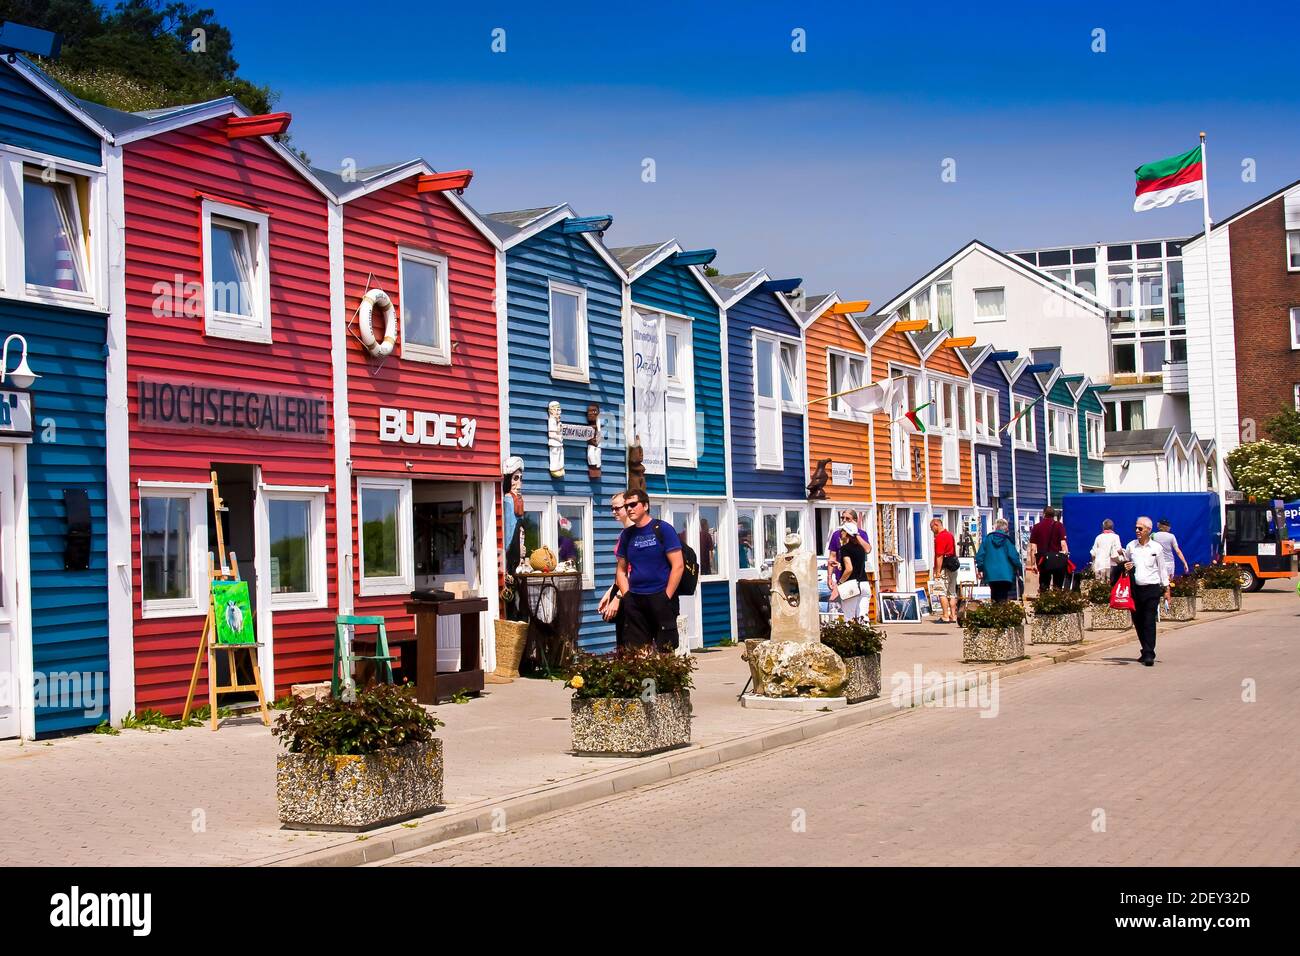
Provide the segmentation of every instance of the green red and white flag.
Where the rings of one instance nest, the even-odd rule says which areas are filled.
[[[921,435],[925,434],[926,430],[924,423],[918,413],[933,403],[927,402],[905,413],[899,420],[902,424],[903,431],[907,434],[916,434]]]
[[[1042,400],[1045,396],[1039,395],[1031,402],[1027,404],[1000,429],[1001,432],[1009,432],[1015,425],[1022,418]]]
[[[1137,179],[1133,211],[1139,212],[1204,198],[1204,185],[1202,147],[1198,146],[1183,154],[1141,165],[1135,170]]]

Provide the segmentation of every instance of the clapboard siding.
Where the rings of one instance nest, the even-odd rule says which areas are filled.
[[[1045,402],[1039,401],[1033,407],[1034,424],[1035,449],[1015,449],[1015,492],[1017,511],[1038,511],[1048,503]],[[1022,373],[1013,384],[1011,394],[1033,400],[1040,398],[1043,394],[1036,377],[1032,374]],[[1012,440],[1010,432],[1007,439]]]
[[[699,586],[701,597],[702,634],[705,646],[715,646],[721,642],[732,638],[731,627],[730,584],[725,581],[702,582]]]
[[[1093,388],[1086,388],[1080,396],[1077,406],[1079,436],[1078,445],[1080,452],[1079,464],[1081,485],[1085,488],[1104,489],[1104,463],[1100,457],[1094,458],[1089,455],[1089,448],[1086,423],[1088,414],[1102,415],[1105,411]]]
[[[862,502],[870,499],[870,421],[832,417],[830,401],[807,405],[809,445],[807,469],[811,476],[819,460],[830,458],[832,462],[850,464],[853,469],[852,485],[834,485],[828,480],[824,488],[826,499],[834,501]],[[805,370],[809,402],[832,394],[829,379],[829,350],[862,357],[870,380],[870,361],[865,345],[846,316],[824,312],[805,329]]]
[[[1237,380],[1236,323],[1230,234],[1232,226],[1220,226],[1211,233],[1210,269],[1213,283],[1214,325],[1213,341],[1210,331],[1208,291],[1206,275],[1206,240],[1204,235],[1183,248],[1183,258],[1188,350],[1187,379],[1191,429],[1201,438],[1217,438],[1219,457],[1226,456],[1239,442]],[[1215,437],[1215,420],[1221,432]]]
[[[778,293],[755,291],[727,307],[728,351],[730,379],[728,383],[731,419],[733,493],[737,498],[781,501],[804,499],[806,495],[804,474],[805,458],[802,414],[782,413],[783,466],[781,471],[756,469],[753,331],[758,329],[801,340],[802,334],[798,324],[776,298]]]
[[[0,59],[0,143],[11,145],[62,158],[98,166],[102,165],[102,149],[99,137],[50,98],[29,84],[12,66]]]
[[[35,709],[36,734],[91,727],[108,717],[107,513],[105,483],[105,315],[19,303],[0,299],[0,338],[16,332],[26,337],[32,350],[32,365],[41,374],[32,387],[36,435],[26,447],[33,672],[62,687],[61,673],[88,675],[75,680],[70,697],[48,700]],[[71,572],[63,567],[67,528],[64,489],[84,490],[89,498],[92,537],[89,570]],[[52,430],[41,423],[53,422]]]
[[[973,386],[989,389],[996,394],[998,414],[997,423],[999,429],[995,436],[997,443],[996,447],[985,442],[975,443],[976,454],[982,454],[991,461],[987,465],[989,506],[994,507],[994,498],[998,499],[997,505],[1009,520],[1013,519],[1016,507],[1013,493],[1011,460],[1012,452],[1010,435],[1001,429],[1010,419],[1010,387],[998,364],[986,359],[976,369],[972,375]],[[992,460],[997,460],[998,484],[995,489],[992,479]]]
[[[614,648],[614,626],[595,611],[598,600],[613,580],[616,561],[613,553],[621,527],[606,507],[609,497],[627,488],[626,459],[616,438],[624,401],[622,281],[582,235],[564,235],[559,223],[506,251],[508,330],[507,413],[509,417],[510,448],[503,455],[518,455],[525,461],[524,492],[528,497],[554,495],[592,500],[595,587],[584,592],[579,643],[586,650],[601,652]],[[587,384],[551,377],[549,284],[552,279],[586,289],[590,380]],[[588,404],[600,406],[603,447],[600,478],[589,478],[585,442],[565,442],[565,476],[550,476],[547,440],[547,404],[558,400],[566,423],[585,424]]]
[[[914,471],[909,479],[897,479],[893,477],[891,435],[891,414],[887,411],[872,415],[872,426],[874,433],[874,466],[877,501],[900,504],[925,503],[927,496],[924,470]],[[890,329],[871,347],[872,381],[880,381],[890,375],[891,366],[897,367],[899,371],[920,372],[921,360],[906,334]],[[910,436],[909,461],[919,445],[922,449],[922,469],[926,467],[927,450],[921,436]]]
[[[223,118],[178,129],[123,146],[131,480],[135,638],[136,709],[156,708],[172,714],[182,710],[203,615],[145,620],[140,607],[139,484],[140,480],[207,482],[212,462],[259,465],[263,482],[276,485],[330,486],[326,499],[326,568],[336,568],[335,511],[336,484],[331,421],[329,441],[311,442],[252,437],[232,442],[212,433],[143,431],[137,424],[138,381],[141,375],[165,379],[192,376],[260,387],[275,386],[332,397],[330,302],[326,199],[261,138],[228,139]],[[269,215],[270,293],[273,341],[269,345],[205,336],[203,314],[173,316],[154,308],[156,283],[202,283],[201,193],[253,205]],[[326,608],[274,612],[275,694],[280,695],[293,683],[322,679],[329,671],[337,578],[329,572]]]
[[[958,438],[959,477],[957,482],[945,482],[943,477],[942,438],[939,434],[930,434],[925,438],[929,448],[927,459],[930,476],[930,499],[933,504],[951,506],[970,507],[974,500],[973,457],[971,440]],[[953,349],[940,347],[926,362],[927,371],[951,379],[955,379],[965,386],[969,395],[970,377]]]
[[[670,258],[637,279],[632,288],[632,303],[691,317],[692,321],[692,342],[694,357],[697,463],[695,467],[669,466],[666,475],[646,475],[646,484],[649,495],[689,495],[721,498],[726,495],[724,401],[721,370],[721,328],[718,306],[704,289],[695,271],[688,267],[672,265]]]

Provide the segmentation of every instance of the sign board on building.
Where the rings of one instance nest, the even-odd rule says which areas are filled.
[[[590,425],[581,425],[562,423],[560,427],[562,440],[566,440],[587,441],[595,437],[595,428]]]
[[[837,486],[851,486],[853,482],[853,467],[852,463],[848,463],[832,462],[831,471],[832,485]]]
[[[137,403],[137,420],[142,427],[191,432],[209,431],[260,437],[324,442],[329,440],[330,404],[326,395],[265,389],[245,384],[184,379],[159,380],[142,377],[138,380]]]
[[[667,463],[666,416],[665,402],[666,388],[661,350],[663,316],[657,313],[633,309],[632,333],[634,353],[633,392],[635,438],[639,439],[642,451],[642,462],[646,474],[665,474]]]
[[[33,433],[33,411],[32,396],[30,392],[17,390],[0,390],[0,440],[30,441]]]
[[[427,412],[390,408],[379,408],[379,441],[451,447],[473,448],[477,422],[475,418],[459,417],[453,414]]]

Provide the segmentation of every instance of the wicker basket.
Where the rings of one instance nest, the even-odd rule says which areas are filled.
[[[494,673],[499,677],[512,679],[520,677],[519,669],[527,639],[529,626],[527,622],[498,619],[494,621],[495,633],[497,667]]]

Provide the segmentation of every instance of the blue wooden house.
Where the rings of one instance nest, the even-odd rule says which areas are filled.
[[[685,250],[675,241],[612,249],[630,282],[628,357],[632,414],[625,421],[628,441],[635,441],[640,431],[640,447],[653,514],[669,521],[699,555],[701,576],[696,595],[681,600],[681,614],[686,618],[685,639],[691,647],[711,645],[733,637],[734,605],[729,581],[736,563],[733,516],[729,509],[727,418],[723,385],[726,374],[722,300],[701,271],[717,254],[712,250]],[[636,356],[649,354],[650,349],[661,361],[643,364],[643,372],[656,376],[654,407],[648,407],[637,381]]]
[[[1013,480],[1013,460],[1012,437],[1004,427],[1011,419],[1012,409],[1011,383],[1003,370],[1003,363],[1014,363],[1018,357],[1016,351],[1001,351],[989,345],[959,349],[958,354],[972,377],[972,400],[971,427],[973,454],[973,486],[981,537],[987,534],[996,518],[1006,518],[1014,528],[1016,511],[1015,484]]]
[[[1010,412],[1015,421],[1008,430],[1007,436],[1012,446],[1011,468],[1012,494],[1015,505],[1013,526],[1023,554],[1027,551],[1029,532],[1048,502],[1048,480],[1045,395],[1040,376],[1053,373],[1053,366],[1047,363],[1035,365],[1025,356],[1012,361],[999,362],[998,366],[1010,386]]]
[[[773,279],[764,271],[715,277],[710,280],[726,306],[729,372],[728,405],[730,411],[731,478],[739,531],[750,538],[755,558],[739,577],[764,576],[776,555],[784,552],[783,537],[790,530],[803,534],[807,547],[814,547],[807,488],[808,472],[804,342],[803,325],[788,295],[800,287],[801,279]]]
[[[614,548],[622,527],[609,508],[609,498],[627,488],[627,461],[617,432],[626,400],[624,297],[626,272],[599,238],[612,222],[610,216],[580,217],[567,205],[488,214],[485,221],[501,240],[505,264],[506,335],[499,342],[504,373],[501,377],[503,457],[519,456],[524,462],[524,531],[528,552],[545,543],[563,559],[572,559],[582,574],[582,605],[579,644],[597,654],[615,648],[614,626],[597,613],[598,600],[615,578]],[[562,426],[558,461],[552,458],[556,430],[552,421],[557,412]],[[507,538],[513,538],[513,514],[507,516]],[[595,427],[594,447],[586,434]]]
[[[0,60],[0,200],[4,206],[0,292],[0,340],[4,341],[4,380],[0,384],[0,668],[0,684],[18,691],[0,698],[0,737],[32,737],[92,727],[121,713],[120,690],[130,691],[130,626],[128,589],[125,624],[117,650],[125,649],[123,689],[110,686],[109,569],[110,503],[107,494],[106,398],[108,383],[110,261],[115,261],[109,227],[109,178],[104,131],[70,95],[22,57]],[[125,464],[125,432],[113,441],[121,464]],[[118,531],[130,517],[117,510]],[[124,377],[120,384],[124,427]]]
[[[1050,372],[1038,373],[1037,377],[1045,394],[1044,406],[1045,428],[1048,458],[1048,503],[1058,510],[1062,507],[1065,494],[1080,491],[1079,450],[1079,438],[1077,420],[1077,400],[1069,379],[1057,368]]]

